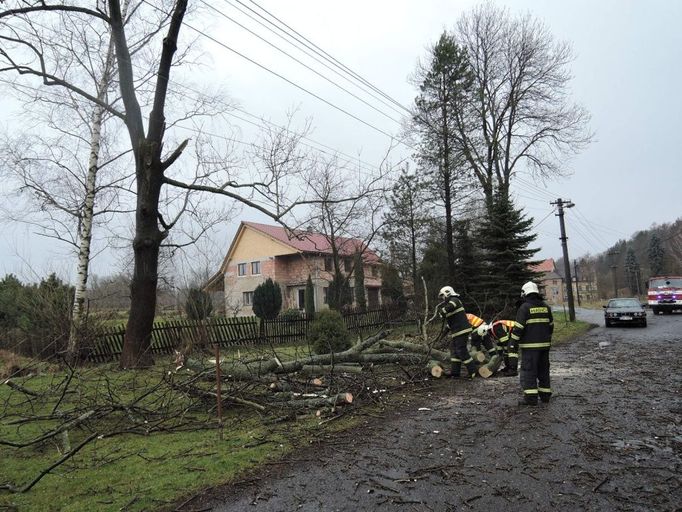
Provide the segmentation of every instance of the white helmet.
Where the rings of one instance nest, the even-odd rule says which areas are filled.
[[[445,299],[451,297],[459,297],[459,294],[455,292],[453,288],[450,286],[445,286],[443,287],[442,287],[438,295],[439,299]]]
[[[488,332],[490,328],[489,324],[483,323],[477,328],[476,332],[479,337],[484,337]]]
[[[522,287],[522,291],[521,296],[524,297],[532,293],[534,293],[539,294],[539,290],[537,285],[531,281],[525,283]]]

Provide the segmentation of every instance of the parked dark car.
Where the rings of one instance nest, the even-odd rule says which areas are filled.
[[[647,327],[647,322],[646,311],[637,298],[616,298],[608,300],[607,305],[603,306],[604,310],[605,327],[610,327],[617,324],[630,324],[639,325],[643,327]]]

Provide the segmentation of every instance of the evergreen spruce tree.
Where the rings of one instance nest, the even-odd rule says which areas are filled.
[[[451,286],[461,295],[461,299],[467,311],[475,312],[480,309],[478,302],[480,287],[479,283],[481,278],[482,270],[480,251],[472,237],[471,228],[471,221],[464,220],[457,223],[455,230],[455,251],[456,255],[455,268],[455,279]]]
[[[352,304],[352,298],[348,279],[337,270],[334,274],[333,278],[328,287],[328,302],[329,308],[339,311],[343,310]]]
[[[365,290],[365,279],[362,253],[356,251],[354,258],[354,286],[355,302],[358,308],[362,310],[366,310],[367,304]]]
[[[314,288],[311,276],[309,275],[306,282],[306,287],[305,291],[304,302],[305,312],[308,319],[312,319],[315,314]]]
[[[648,250],[648,256],[651,275],[654,276],[661,275],[664,270],[664,260],[665,252],[660,239],[658,235],[655,232],[651,237]]]
[[[514,207],[513,202],[504,194],[498,193],[494,195],[492,209],[487,213],[477,234],[477,244],[481,251],[482,271],[479,282],[481,287],[475,291],[477,300],[485,317],[497,316],[503,318],[514,314],[514,305],[519,296],[521,287],[526,282],[535,278],[536,274],[528,266],[538,263],[531,258],[540,250],[528,247],[538,236],[531,232],[533,219],[525,216],[521,210]]]
[[[253,302],[253,311],[256,316],[263,320],[270,320],[276,318],[281,309],[282,303],[282,295],[280,286],[269,277],[265,282],[261,283],[254,291]]]
[[[397,268],[389,264],[385,264],[382,269],[382,286],[381,290],[382,296],[389,303],[397,305],[403,308],[406,306],[406,300],[404,294],[403,286],[401,277]]]
[[[422,300],[423,291],[418,272],[419,267],[418,261],[421,257],[420,250],[427,234],[431,218],[427,203],[426,185],[423,179],[409,173],[405,167],[401,173],[389,197],[388,211],[384,219],[385,225],[381,235],[388,247],[391,264],[397,267],[403,276],[409,276],[413,283],[416,308],[421,309],[419,305]]]
[[[447,268],[448,262],[447,255],[447,251],[441,235],[438,230],[433,229],[431,235],[426,241],[423,257],[419,269],[419,273],[423,278],[426,285],[428,296],[428,302],[430,309],[434,308],[438,300],[437,295],[441,287],[448,285],[452,286],[447,276]],[[423,285],[421,282],[417,285],[421,288]]]
[[[459,46],[453,36],[444,31],[438,41],[430,50],[427,63],[419,67],[416,74],[420,92],[415,101],[412,122],[412,128],[419,142],[418,159],[428,181],[430,194],[442,205],[445,230],[445,244],[447,257],[446,280],[453,282],[455,269],[455,253],[453,241],[453,219],[459,192],[472,184],[471,180],[463,171],[463,156],[456,137],[456,125],[462,121],[462,115],[466,99],[471,90],[473,79],[469,62],[465,50]]]

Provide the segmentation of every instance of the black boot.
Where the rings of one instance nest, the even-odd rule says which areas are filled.
[[[524,398],[518,401],[518,405],[521,406],[537,406],[538,404],[537,396],[535,395],[525,395]]]

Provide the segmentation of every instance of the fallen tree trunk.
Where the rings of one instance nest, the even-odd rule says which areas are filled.
[[[238,380],[249,380],[269,374],[288,374],[302,370],[304,365],[333,365],[350,362],[360,362],[362,351],[372,346],[387,336],[391,331],[381,331],[381,332],[342,352],[311,356],[304,359],[284,362],[275,357],[265,361],[260,361],[249,365],[239,362],[220,362],[221,372],[227,378]],[[211,368],[202,368],[201,364],[188,358],[184,365],[191,369],[197,368],[193,371],[209,371]],[[383,353],[374,355],[383,357]],[[392,354],[398,356],[403,354]]]
[[[382,346],[385,346],[400,349],[419,354],[427,355],[432,359],[448,363],[450,360],[450,353],[432,348],[427,345],[418,343],[414,343],[403,340],[384,340],[380,342]]]
[[[339,373],[362,373],[362,367],[346,364],[344,365],[304,365],[301,370],[301,373],[308,375],[319,375]]]

